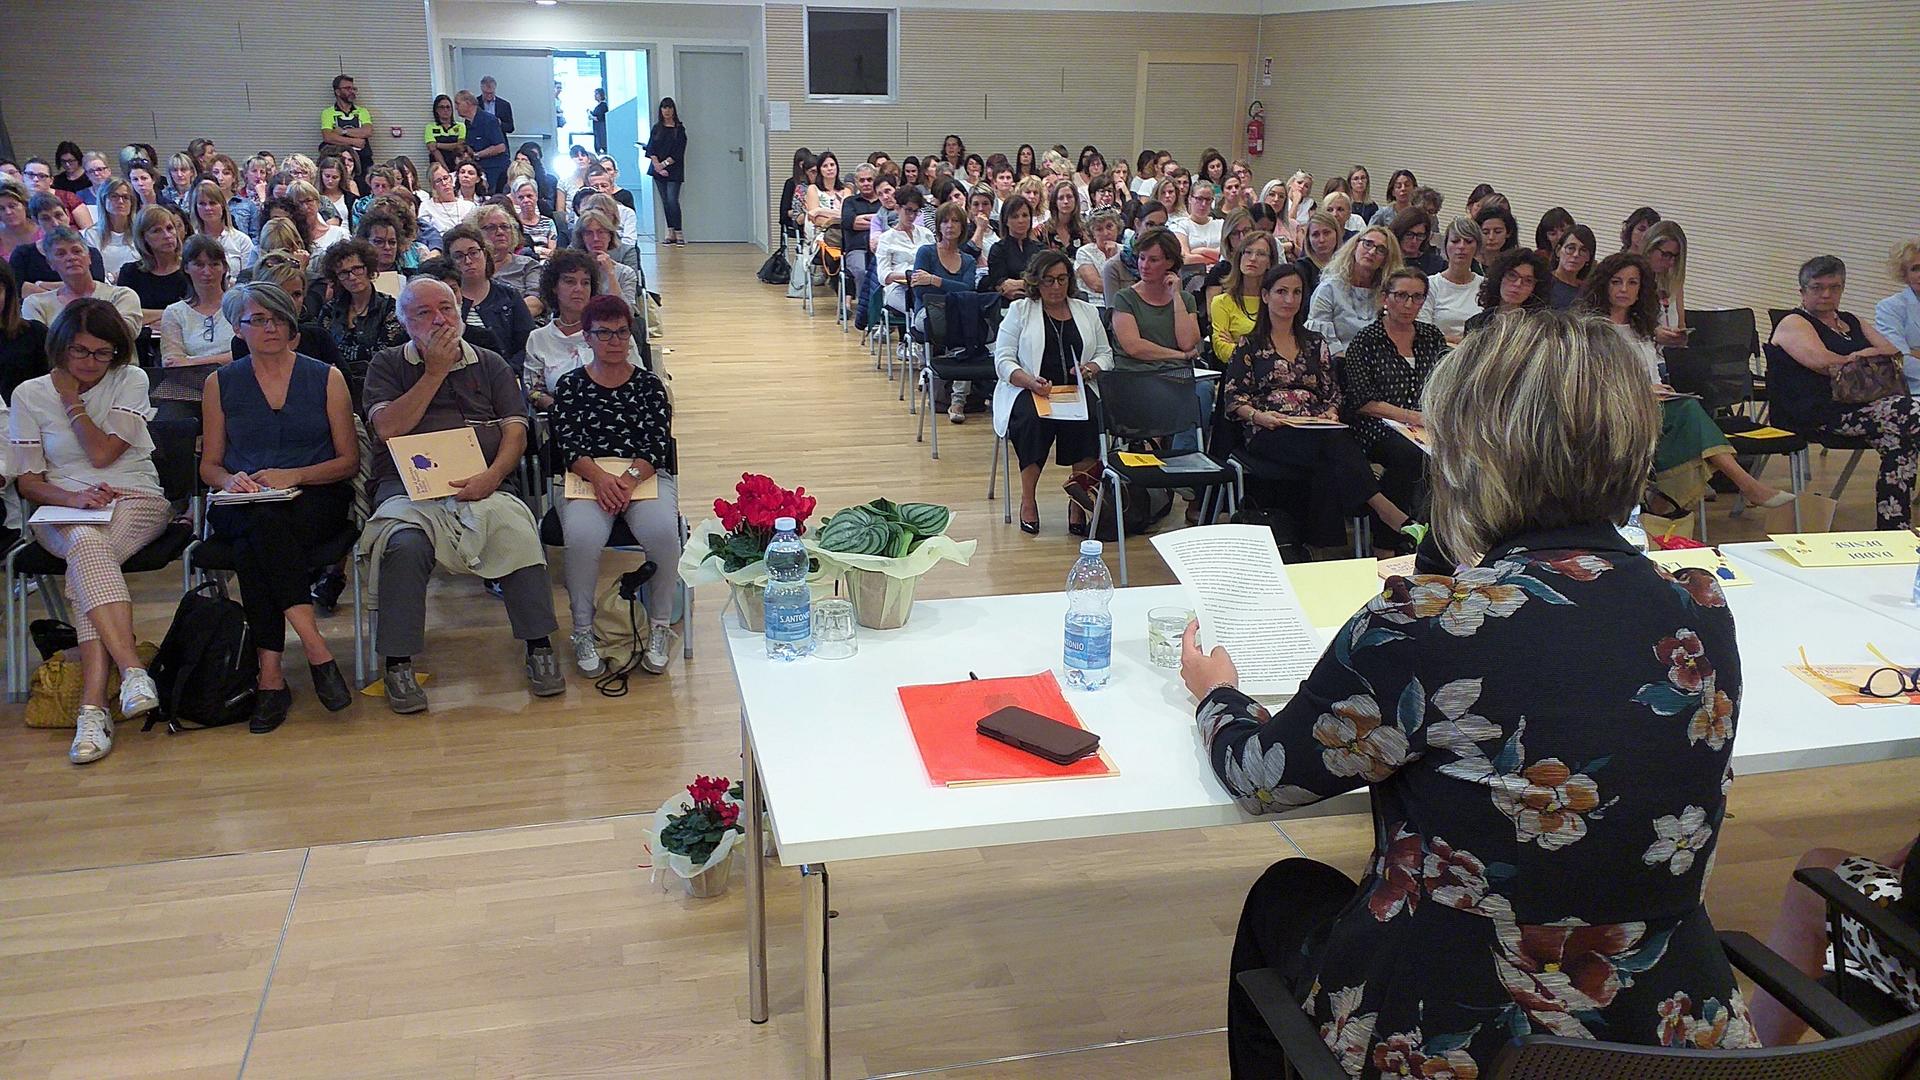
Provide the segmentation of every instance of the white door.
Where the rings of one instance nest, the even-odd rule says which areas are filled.
[[[754,218],[760,212],[754,204],[748,160],[749,100],[746,55],[742,52],[679,49],[675,51],[677,103],[687,125],[686,181],[681,194],[684,232],[692,242],[751,243]]]

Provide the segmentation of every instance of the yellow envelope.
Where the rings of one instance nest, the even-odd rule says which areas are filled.
[[[1153,454],[1124,452],[1118,452],[1117,457],[1120,463],[1132,467],[1151,467],[1163,464],[1162,459]]]
[[[1723,588],[1732,586],[1751,585],[1753,580],[1716,550],[1709,548],[1692,548],[1648,552],[1647,557],[1670,572],[1684,568],[1694,568],[1707,570],[1715,576]]]
[[[566,499],[596,499],[592,484],[570,470],[565,475],[563,494]],[[658,498],[658,476],[655,472],[635,487],[630,497],[630,502]],[[617,476],[625,471],[633,459],[608,457],[594,459],[596,464],[604,471]]]
[[[1732,433],[1742,438],[1755,439],[1793,438],[1795,433],[1774,427],[1768,426],[1762,426],[1750,430]]]
[[[1770,534],[1769,538],[1780,545],[1782,552],[1802,567],[1910,564],[1920,563],[1920,538],[1910,531],[1887,530],[1878,531],[1781,534]]]
[[[1315,627],[1341,626],[1357,611],[1381,592],[1381,580],[1375,559],[1362,559],[1289,564],[1285,568],[1308,622]]]

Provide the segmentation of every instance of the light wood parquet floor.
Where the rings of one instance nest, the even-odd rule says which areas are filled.
[[[796,1076],[800,1072],[798,893],[785,871],[769,876],[774,1021],[746,1024],[740,896],[690,902],[648,882],[645,814],[696,772],[737,774],[737,702],[713,626],[725,594],[702,589],[694,628],[697,658],[610,700],[576,680],[562,699],[530,699],[500,613],[472,580],[436,581],[427,654],[434,708],[426,717],[393,718],[374,699],[331,717],[302,691],[289,724],[269,737],[232,729],[172,737],[123,728],[113,756],[83,770],[65,762],[67,734],[0,723],[0,1075],[11,1077],[463,1077]],[[1367,848],[1363,821],[1325,819],[1130,838],[963,851],[835,868],[836,1075],[877,1075],[1128,1039],[1153,1042],[965,1068],[961,1077],[1216,1076],[1224,1073],[1221,996],[1226,957],[1244,888],[1267,863],[1300,851],[1357,872]],[[745,469],[806,485],[827,511],[881,494],[953,505],[953,533],[982,541],[972,567],[942,567],[922,586],[926,597],[1057,589],[1072,555],[1055,474],[1044,477],[1041,537],[1021,536],[983,496],[992,435],[983,417],[942,431],[942,460],[931,462],[895,392],[822,303],[815,319],[750,277],[760,255],[747,249],[688,248],[659,255],[683,459],[683,510],[696,521]],[[1741,779],[1709,899],[1721,925],[1764,931],[1794,858],[1817,843],[1884,852],[1913,836],[1920,763],[1886,763]],[[139,626],[158,637],[178,586],[163,573],[137,586]],[[1869,527],[1870,459],[1847,491],[1838,527]],[[1169,580],[1148,546],[1130,547],[1137,584]],[[1759,525],[1712,515],[1715,538],[1756,536]],[[1816,462],[1816,490],[1839,470],[1838,458]],[[350,648],[345,619],[333,620],[342,655]]]

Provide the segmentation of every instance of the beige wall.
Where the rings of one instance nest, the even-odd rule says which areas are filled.
[[[834,150],[847,166],[882,148],[896,159],[938,150],[946,133],[958,133],[971,151],[1012,155],[1022,142],[1043,148],[1059,141],[1075,153],[1092,143],[1110,160],[1135,157],[1137,71],[1141,53],[1163,50],[1224,52],[1250,64],[1252,40],[1259,20],[1251,16],[1064,11],[1023,12],[909,8],[900,11],[900,94],[898,103],[882,105],[832,104],[806,101],[802,55],[802,8],[794,4],[766,7],[768,98],[791,103],[792,131],[771,133],[768,156],[775,191],[787,175],[795,147]],[[1216,98],[1222,111],[1236,115],[1245,87],[1199,86],[1193,91]],[[1217,130],[1237,132],[1235,123],[1224,119]],[[1197,161],[1199,144],[1189,150]]]
[[[184,149],[191,138],[207,136],[238,161],[260,149],[313,154],[319,143],[319,113],[331,103],[330,81],[338,73],[352,74],[375,123],[374,156],[417,151],[420,111],[431,97],[423,6],[379,0],[328,0],[323,4],[302,4],[299,18],[288,18],[283,7],[246,0],[195,0],[180,4],[130,4],[113,0],[5,0],[5,32],[0,34],[0,96],[17,153],[49,157],[61,138],[112,153],[128,141],[150,142],[164,155]],[[409,139],[388,139],[387,126],[404,123]]]
[[[1477,2],[1272,15],[1262,19],[1260,54],[1275,56],[1275,86],[1267,91],[1269,142],[1263,176],[1305,167],[1323,184],[1329,174],[1365,163],[1381,191],[1391,170],[1406,166],[1445,196],[1444,217],[1461,211],[1473,185],[1484,180],[1508,195],[1527,240],[1544,209],[1560,204],[1596,232],[1603,255],[1618,249],[1619,222],[1637,205],[1651,205],[1687,228],[1690,246],[1687,301],[1690,307],[1791,305],[1794,269],[1811,254],[1838,253],[1851,268],[1848,307],[1859,312],[1893,290],[1883,262],[1894,239],[1920,235],[1920,201],[1913,186],[1920,155],[1920,94],[1913,81],[1920,50],[1920,4],[1909,0],[1488,0]]]

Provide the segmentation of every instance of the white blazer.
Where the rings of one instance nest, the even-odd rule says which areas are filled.
[[[996,435],[1006,436],[1013,404],[1025,390],[1010,383],[1012,372],[1022,369],[1037,377],[1045,348],[1044,336],[1046,323],[1039,300],[1023,298],[1009,305],[1000,324],[994,347],[995,368],[998,378],[993,403],[993,424]],[[1069,298],[1068,302],[1082,345],[1081,361],[1090,360],[1104,370],[1113,369],[1113,353],[1097,307],[1079,299]]]

